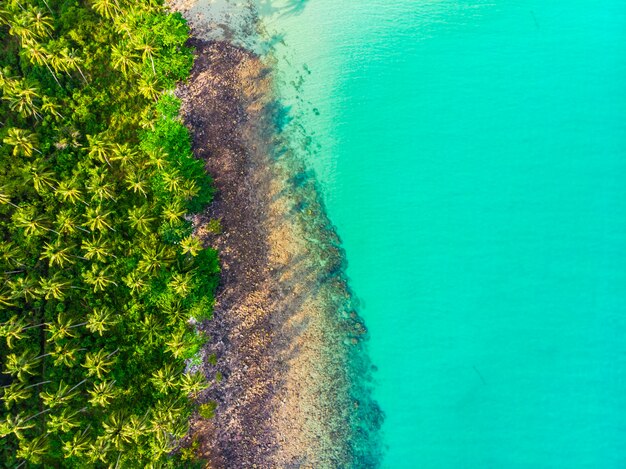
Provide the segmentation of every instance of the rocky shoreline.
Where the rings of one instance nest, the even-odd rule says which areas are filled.
[[[369,365],[362,345],[367,333],[357,313],[343,273],[344,259],[339,242],[320,203],[314,180],[303,165],[285,149],[274,120],[280,107],[273,95],[272,70],[254,53],[229,41],[204,40],[197,33],[190,44],[196,49],[196,59],[190,80],[176,92],[183,101],[182,118],[191,131],[195,155],[203,159],[215,182],[216,198],[207,212],[194,220],[197,232],[221,253],[222,279],[212,320],[199,326],[210,338],[202,354],[204,372],[212,379],[218,370],[225,377],[201,395],[200,402],[213,401],[219,403],[214,419],[193,419],[191,437],[199,443],[200,454],[212,468],[374,467],[379,451],[375,435],[380,424],[381,414],[369,395]],[[218,235],[206,229],[211,219],[220,220],[222,233]]]

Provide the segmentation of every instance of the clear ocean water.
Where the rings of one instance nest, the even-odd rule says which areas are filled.
[[[327,208],[346,249],[351,286],[362,302],[361,313],[370,329],[370,355],[376,366],[376,397],[384,412],[385,468],[626,468],[626,3],[622,0],[464,0],[259,0],[259,8],[271,36],[294,141],[317,175]]]

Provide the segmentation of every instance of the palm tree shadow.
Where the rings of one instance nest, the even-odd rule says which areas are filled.
[[[301,14],[304,10],[308,1],[309,0],[258,0],[258,8],[261,13],[270,15],[277,14],[284,16],[291,16]]]

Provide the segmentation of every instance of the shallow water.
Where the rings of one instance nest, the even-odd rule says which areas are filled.
[[[567,2],[481,0],[308,0],[262,1],[258,3],[277,62],[286,112],[284,122],[318,178],[330,216],[345,244],[352,287],[362,303],[360,311],[369,327],[371,360],[378,366],[376,396],[385,413],[383,468],[613,468],[626,467],[626,130],[626,4],[621,0],[575,0]]]

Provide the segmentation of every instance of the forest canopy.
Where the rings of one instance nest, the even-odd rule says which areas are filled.
[[[200,162],[192,157],[189,134],[178,118],[179,102],[172,91],[177,81],[187,78],[194,57],[185,44],[189,31],[181,15],[168,13],[160,0],[4,0],[0,5],[0,319],[1,396],[0,419],[0,458],[7,467],[174,467],[178,442],[187,432],[192,398],[208,385],[203,374],[187,372],[186,361],[195,355],[202,340],[192,323],[210,315],[219,268],[216,251],[205,247],[193,233],[191,216],[212,200],[211,182]]]

